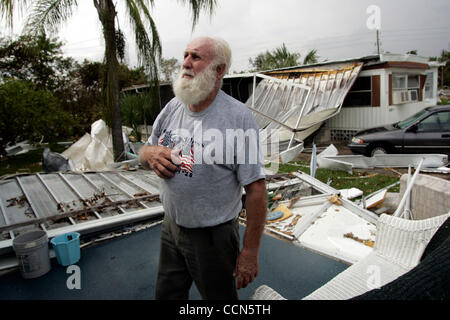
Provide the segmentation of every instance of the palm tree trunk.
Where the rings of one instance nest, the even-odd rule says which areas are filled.
[[[109,119],[105,119],[107,123],[111,126],[112,132],[113,147],[114,159],[116,162],[125,160],[124,147],[122,133],[122,124],[120,108],[120,92],[118,76],[119,70],[119,63],[117,57],[117,53],[115,25],[115,19],[116,13],[114,3],[110,0],[94,0],[94,4],[97,10],[100,20],[102,24],[105,43],[105,83],[104,100],[106,109],[110,115]]]

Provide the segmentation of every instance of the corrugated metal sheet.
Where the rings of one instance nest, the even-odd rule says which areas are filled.
[[[117,226],[155,218],[164,214],[164,210],[159,200],[159,177],[151,171],[139,169],[135,171],[74,172],[58,173],[39,173],[13,176],[0,182],[0,255],[11,251],[13,239],[26,231],[38,229],[45,230],[50,238],[68,232],[76,231],[83,234],[100,231]],[[287,175],[277,175],[267,178],[267,190],[273,190],[288,186],[293,186],[303,183],[298,179],[293,179]]]
[[[310,67],[302,67],[294,69],[281,71],[274,71],[267,74],[271,76],[306,85],[311,87],[311,98],[307,103],[303,115],[305,116],[312,113],[316,113],[335,108],[337,113],[342,105],[343,100],[357,78],[363,66],[363,62],[351,62],[347,63],[332,64],[325,66],[309,68]],[[335,116],[335,112],[327,117]]]
[[[263,79],[254,90],[254,95],[247,100],[246,105],[256,110],[255,115],[256,120],[261,129],[281,128],[290,132],[279,138],[282,142],[294,132],[305,130],[317,125],[339,113],[345,97],[357,78],[363,66],[363,62],[348,62],[316,67],[301,67],[293,69],[268,72],[266,75],[271,76]]]
[[[138,170],[134,171],[116,171],[76,173],[72,172],[43,174],[43,173],[15,176],[0,182],[0,202],[1,206],[0,223],[0,252],[2,256],[12,251],[12,242],[16,236],[31,229],[41,229],[46,231],[49,238],[68,232],[75,231],[85,234],[96,231],[103,232],[112,226],[129,225],[134,222],[161,217],[164,212],[158,197],[159,191],[159,179],[152,171]],[[271,194],[282,196],[268,209],[275,210],[275,206],[284,205],[291,207],[295,214],[303,216],[300,220],[294,216],[288,218],[279,223],[267,225],[266,230],[284,237],[303,247],[295,238],[308,229],[319,217],[320,212],[315,209],[315,205],[321,207],[329,202],[329,195],[336,195],[338,191],[314,178],[297,171],[293,176],[289,174],[281,174],[267,177],[266,190]],[[345,199],[341,199],[342,207],[364,224],[376,221],[377,216]],[[339,251],[330,255],[343,259],[343,253]],[[318,215],[308,217],[307,208]],[[320,246],[319,251],[328,252]],[[240,219],[245,223],[245,218]]]
[[[152,171],[133,171],[90,172],[80,173],[41,173],[26,175],[19,175],[0,182],[0,240],[10,240],[27,230],[39,228],[48,232],[66,228],[70,226],[72,231],[83,229],[83,225],[94,221],[107,224],[115,219],[108,219],[116,216],[139,212],[141,210],[152,209],[155,213],[154,207],[163,208],[158,199],[158,178]]]

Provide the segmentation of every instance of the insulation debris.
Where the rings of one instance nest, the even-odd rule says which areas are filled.
[[[266,221],[267,224],[273,223],[277,222],[282,221],[292,216],[293,216],[293,214],[291,210],[285,205],[284,204],[280,204],[277,208],[272,211],[273,212],[281,212],[282,214],[283,215],[279,218],[275,220],[270,221]]]

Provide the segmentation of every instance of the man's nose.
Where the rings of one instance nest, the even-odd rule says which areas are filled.
[[[192,64],[191,60],[189,56],[188,56],[184,59],[183,63],[182,67],[184,68],[182,69],[190,69],[192,68]]]

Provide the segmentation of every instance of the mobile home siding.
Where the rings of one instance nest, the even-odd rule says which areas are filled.
[[[405,104],[394,105],[392,99],[392,72],[402,71],[398,69],[379,69],[377,70],[370,70],[362,71],[360,76],[372,76],[372,90],[375,90],[375,100],[372,96],[372,101],[373,107],[360,107],[342,108],[339,114],[327,121],[323,129],[340,130],[359,130],[377,126],[381,126],[402,120],[419,111],[425,107],[437,104],[437,97],[430,99],[423,99],[423,94],[425,79],[424,75],[420,75],[420,94],[419,101]],[[376,89],[377,75],[379,78],[379,92],[380,98],[376,97]],[[434,84],[437,78],[437,69],[427,71],[433,72]],[[378,99],[380,100],[379,107],[375,107]]]

